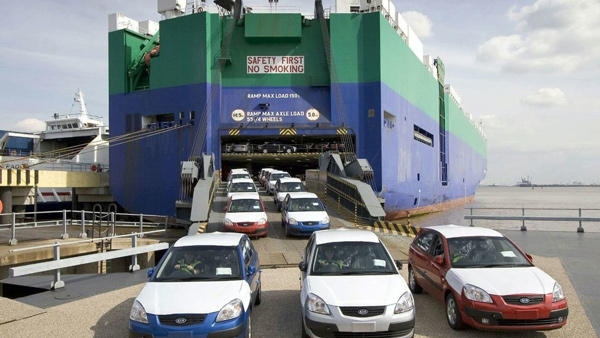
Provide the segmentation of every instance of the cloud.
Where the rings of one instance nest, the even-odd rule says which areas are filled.
[[[409,11],[401,13],[402,16],[415,32],[419,37],[429,37],[433,35],[432,30],[433,23],[431,21],[427,16],[419,12],[415,11]]]
[[[27,118],[16,123],[13,128],[10,129],[15,131],[22,132],[37,132],[42,131],[46,129],[46,123],[43,121],[38,119],[32,118]]]
[[[536,91],[528,95],[519,102],[530,105],[539,106],[565,106],[569,104],[569,103],[565,95],[560,89],[556,88],[541,88]]]
[[[549,71],[555,71],[569,73],[596,64],[600,56],[600,31],[597,27],[600,20],[600,3],[596,0],[538,0],[532,5],[519,8],[513,5],[508,14],[508,18],[513,22],[519,34],[493,37],[479,46],[477,60],[481,62],[499,64],[505,71],[517,73],[532,71],[544,72]]]

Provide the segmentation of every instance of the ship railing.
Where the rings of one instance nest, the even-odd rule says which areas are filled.
[[[57,171],[85,172],[105,172],[109,171],[109,166],[104,164],[92,163],[75,163],[53,162],[46,162],[38,164],[33,164],[27,165],[28,169],[34,170]]]
[[[114,212],[57,210],[59,211],[27,212],[16,212],[0,214],[0,240],[7,240],[9,245],[18,245],[18,236],[23,240],[66,239],[73,237],[85,238],[106,237],[110,238],[117,237],[126,232],[136,231],[138,237],[143,237],[147,234],[154,233],[157,229],[166,230],[170,222],[170,217],[161,215],[120,213]]]
[[[71,267],[92,263],[101,262],[113,259],[127,257],[131,257],[131,264],[129,268],[130,273],[141,269],[137,259],[137,254],[148,254],[154,252],[168,249],[169,244],[165,242],[138,246],[138,238],[144,234],[138,233],[130,233],[132,234],[116,235],[93,239],[62,243],[57,242],[50,244],[10,250],[11,254],[25,251],[29,251],[53,248],[53,260],[14,267],[9,269],[9,277],[15,277],[50,271],[54,271],[54,279],[50,286],[52,290],[63,288],[65,284],[61,279],[61,269]],[[61,247],[67,246],[80,245],[87,243],[94,243],[103,246],[106,241],[111,241],[117,238],[131,238],[131,247],[127,248],[66,258],[62,258],[60,253]],[[163,232],[165,229],[145,232],[145,234]]]
[[[576,230],[579,233],[584,233],[583,223],[600,223],[600,209],[568,208],[466,208],[470,213],[464,216],[465,219],[470,221],[470,226],[474,226],[474,220],[481,221],[480,225],[497,225],[499,221],[508,224],[520,223],[520,231],[528,231],[526,220],[530,224],[540,222],[552,222],[555,229],[561,226],[570,226],[577,225]],[[542,229],[546,230],[549,228],[545,227]]]

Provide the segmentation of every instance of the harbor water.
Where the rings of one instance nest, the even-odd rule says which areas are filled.
[[[480,186],[477,190],[474,201],[461,207],[437,213],[411,218],[411,225],[421,227],[445,224],[470,225],[472,221],[464,219],[465,215],[470,215],[473,207],[473,215],[501,216],[528,216],[567,217],[579,217],[579,209],[581,209],[581,217],[600,218],[600,187],[508,187]],[[576,231],[579,226],[579,222],[532,221],[524,221],[528,231]],[[502,230],[519,230],[524,223],[520,221],[506,221],[474,220],[472,225]],[[600,232],[600,222],[583,222],[582,226],[586,232]]]

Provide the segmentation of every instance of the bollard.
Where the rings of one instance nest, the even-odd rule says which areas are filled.
[[[134,272],[140,270],[140,267],[137,260],[137,255],[135,254],[131,256],[132,260],[132,264],[129,266],[129,270],[130,272]],[[137,234],[132,234],[132,248],[138,247],[137,246]]]
[[[525,225],[525,221],[523,218],[521,229],[519,230],[523,231],[527,231],[527,227]],[[525,212],[523,207],[522,210],[522,216],[525,216]]]
[[[63,288],[64,286],[64,281],[61,281],[60,276],[60,268],[54,270],[54,280],[51,284],[51,289],[56,289]],[[55,242],[54,251],[54,260],[56,261],[60,260],[60,244],[57,242]]]
[[[584,228],[582,226],[582,222],[580,219],[579,224],[579,228],[578,226],[577,231],[579,233],[584,233]],[[581,208],[579,208],[579,218],[581,218],[582,215]]]
[[[14,212],[12,212],[11,231],[11,239],[9,240],[9,244],[12,246],[17,244],[18,242],[16,238],[16,216]]]
[[[85,211],[83,210],[81,210],[81,231],[79,235],[80,238],[87,238],[88,236],[85,227]]]
[[[69,237],[68,233],[67,232],[67,215],[66,217],[67,211],[65,210],[63,210],[62,225],[63,223],[63,232],[61,235],[61,239],[68,239]]]

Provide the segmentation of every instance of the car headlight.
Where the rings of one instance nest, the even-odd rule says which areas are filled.
[[[480,288],[469,284],[466,284],[463,289],[465,295],[467,299],[474,301],[488,303],[492,303],[492,300],[490,296],[487,292]]]
[[[409,292],[405,292],[399,299],[396,305],[394,310],[394,314],[397,314],[409,311],[413,309],[414,307],[414,301],[411,293]]]
[[[243,302],[239,299],[234,299],[223,307],[219,312],[216,319],[216,322],[219,322],[236,318],[240,316],[243,310]]]
[[[321,224],[329,224],[330,220],[329,217],[325,217],[321,222]]]
[[[263,225],[268,221],[264,218],[261,218],[258,222],[258,225]]]
[[[288,224],[297,225],[298,223],[295,219],[291,218],[288,220]]]
[[[132,306],[130,313],[130,319],[137,322],[148,324],[148,321],[147,314],[144,308],[139,301],[135,300]]]
[[[306,309],[309,311],[317,313],[326,315],[330,315],[331,314],[329,309],[326,303],[319,297],[312,293],[307,296],[306,305]]]
[[[562,288],[558,282],[555,282],[554,288],[553,291],[553,296],[552,300],[553,302],[557,302],[562,300],[565,299],[565,296]]]
[[[229,219],[225,219],[224,224],[226,226],[233,226],[233,222]]]

